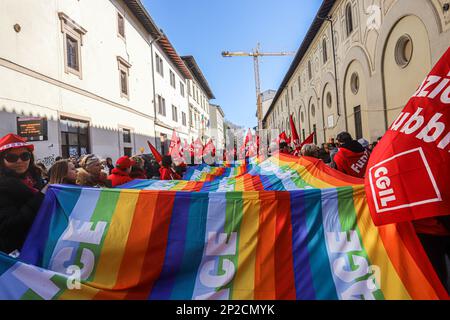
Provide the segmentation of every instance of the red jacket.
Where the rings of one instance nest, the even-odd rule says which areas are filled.
[[[181,176],[180,176],[170,168],[161,167],[159,170],[160,174],[160,180],[181,180]]]
[[[109,179],[112,183],[112,187],[115,187],[124,184],[133,180],[129,175],[128,173],[116,168],[115,167],[112,171],[112,172],[108,177],[108,181]]]
[[[337,170],[349,175],[360,178],[364,177],[370,155],[368,151],[364,148],[356,141],[352,141],[352,142],[339,148],[338,152],[335,155],[333,161],[335,162]]]

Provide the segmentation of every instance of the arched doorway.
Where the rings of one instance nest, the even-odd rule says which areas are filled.
[[[315,131],[316,133],[314,137],[314,143],[317,143],[317,133],[318,135],[317,128],[317,122],[319,110],[317,102],[317,100],[312,97],[310,99],[308,110],[309,130],[309,134]]]
[[[367,108],[368,110],[367,101],[367,88],[364,70],[361,64],[358,60],[353,60],[349,65],[346,72],[344,86],[345,110],[345,114],[347,122],[347,129],[354,139],[364,138],[369,139],[370,137],[370,132]]]

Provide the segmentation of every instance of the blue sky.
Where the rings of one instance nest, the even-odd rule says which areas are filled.
[[[193,55],[205,76],[216,98],[212,103],[218,104],[223,108],[226,118],[236,124],[251,128],[256,125],[256,106],[253,61],[251,57],[222,58],[221,51],[251,51],[260,42],[262,51],[276,52],[281,51],[297,51],[323,0],[142,0],[143,3],[157,24],[169,38],[180,55]],[[260,61],[261,92],[268,89],[277,90],[292,61],[293,56],[285,57],[263,57]]]

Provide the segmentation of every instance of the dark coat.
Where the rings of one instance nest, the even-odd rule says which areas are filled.
[[[44,198],[44,194],[40,192],[34,193],[17,177],[0,176],[0,250],[8,254],[17,249],[20,250],[27,236],[29,230]]]

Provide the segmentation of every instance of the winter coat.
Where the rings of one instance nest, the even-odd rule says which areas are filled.
[[[2,175],[0,178],[0,251],[8,254],[16,250],[21,249],[44,198],[44,194],[38,191],[33,193],[32,189],[25,185],[20,178]],[[39,186],[34,187],[39,188]]]
[[[111,187],[111,182],[107,180],[107,177],[102,175],[99,178],[95,177],[84,169],[82,168],[78,168],[77,173],[77,177],[76,184],[81,186],[96,187]]]
[[[132,179],[147,179],[147,178],[146,174],[144,170],[140,168],[132,168],[132,170],[129,175]]]
[[[354,140],[349,143],[341,146],[336,154],[335,154],[333,159],[337,169],[338,170],[344,173],[355,177],[362,178],[364,177],[369,158],[369,153],[360,143]]]
[[[113,188],[114,187],[124,184],[133,180],[129,175],[128,173],[117,168],[114,168],[112,171],[111,175],[108,176],[108,180],[110,180]]]

